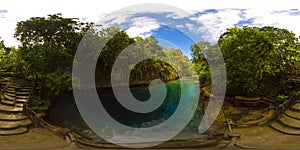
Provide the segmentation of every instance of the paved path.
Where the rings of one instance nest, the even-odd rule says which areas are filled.
[[[55,133],[45,129],[39,128],[32,128],[32,129],[27,132],[27,133],[16,135],[4,136],[0,136],[0,149],[27,149],[59,149],[68,146],[68,141],[66,140],[62,137],[57,136]]]
[[[258,127],[244,128],[238,129],[234,129],[234,131],[242,134],[241,138],[237,143],[243,146],[256,148],[263,149],[299,149],[300,145],[300,136],[296,136],[284,134],[275,130],[268,126],[262,126]]]

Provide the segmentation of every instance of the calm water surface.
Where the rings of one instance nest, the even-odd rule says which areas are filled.
[[[167,89],[167,95],[165,100],[161,106],[154,111],[150,113],[136,113],[129,110],[123,107],[116,99],[111,89],[97,89],[98,95],[100,99],[102,104],[106,110],[114,119],[123,124],[128,126],[135,127],[149,127],[154,126],[161,123],[172,115],[176,109],[179,102],[180,97],[181,93],[186,94],[186,93],[198,95],[200,94],[196,92],[190,92],[190,90],[195,90],[196,86],[194,80],[180,80],[183,81],[180,84],[179,80],[176,80],[166,83]],[[80,114],[76,106],[74,98],[73,93],[66,93],[59,98],[54,104],[51,108],[48,115],[49,117],[48,119],[53,123],[60,126],[66,127],[86,137],[97,141],[98,137],[85,123]],[[189,124],[184,131],[186,135],[186,133],[197,134],[197,129],[203,114],[202,109],[202,103],[198,102],[196,113],[193,118]],[[141,101],[147,100],[150,96],[149,92],[148,87],[136,87],[130,89],[135,98]],[[158,91],[162,87],[156,87]],[[184,89],[181,89],[181,84],[183,85]],[[185,100],[187,104],[190,100]],[[97,116],[95,116],[95,120],[97,120]]]

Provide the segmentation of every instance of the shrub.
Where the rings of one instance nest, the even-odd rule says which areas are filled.
[[[283,94],[279,94],[276,98],[275,100],[278,102],[282,102],[286,100],[286,99],[289,97]]]
[[[30,105],[32,110],[33,110],[41,116],[45,116],[45,111],[47,111],[50,105],[50,102],[47,100],[43,99],[39,96],[35,96],[31,98],[31,101]]]

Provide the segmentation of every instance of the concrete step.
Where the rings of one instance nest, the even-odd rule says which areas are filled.
[[[290,135],[300,135],[300,130],[298,129],[290,128],[281,124],[277,122],[273,122],[275,123],[270,124],[270,128],[271,127],[275,130],[282,133]]]
[[[15,88],[9,86],[9,87],[6,88],[6,90],[15,91]]]
[[[21,86],[16,89],[18,90],[25,91],[28,90],[26,91],[31,91],[33,88],[33,86]]]
[[[8,81],[8,80],[4,78],[0,78],[1,83],[3,81]]]
[[[28,92],[20,91],[16,91],[16,95],[26,95],[24,96],[29,95],[32,93]]]
[[[18,87],[23,88],[25,88],[30,89],[28,88],[32,89],[33,87],[33,85],[31,84],[26,84],[28,85],[23,84]]]
[[[21,99],[16,99],[16,103],[28,103],[29,99],[23,99],[19,98]]]
[[[277,96],[277,94],[268,94],[263,97],[265,97],[272,98],[270,99],[275,99]]]
[[[13,121],[24,120],[29,118],[29,116],[24,115],[21,113],[8,114],[6,113],[0,113],[0,120],[5,121]]]
[[[9,121],[0,121],[0,129],[15,129],[13,128],[28,126],[32,124],[32,121],[29,119],[24,119],[26,120]]]
[[[0,85],[2,81],[4,84],[5,82],[5,88],[0,96],[1,96],[0,103],[0,136],[5,135],[11,135],[20,134],[24,133],[28,131],[28,127],[32,124],[32,122],[29,117],[29,116],[22,114],[23,110],[23,106],[29,101],[30,95],[33,89],[33,84],[22,80],[14,79],[7,79],[7,81],[1,80],[1,77],[0,80]]]
[[[12,97],[16,96],[16,93],[15,92],[13,93],[8,92],[4,91],[3,94],[5,95],[12,96]]]
[[[4,99],[2,99],[1,102],[2,104],[7,105],[15,105],[15,101],[8,100]]]
[[[277,96],[267,95],[263,96],[270,99],[276,99]]]
[[[17,128],[8,130],[4,129],[0,129],[0,135],[2,136],[11,135],[15,135],[22,134],[28,132],[28,128],[26,127],[21,127]]]
[[[25,96],[21,96],[17,95],[16,98],[17,99],[29,99],[31,97],[29,95]]]
[[[15,103],[16,108],[17,107],[19,107],[24,108],[22,107],[26,104],[24,103]]]
[[[17,91],[22,92],[31,92],[32,90],[32,88],[18,88]]]
[[[268,93],[270,94],[276,94],[280,91],[277,89],[275,90],[273,90]]]
[[[265,101],[263,100],[259,103],[267,105],[272,105],[273,103],[274,102]]]
[[[290,108],[291,110],[300,112],[300,103],[297,103]]]
[[[7,85],[8,81],[2,80],[1,79],[0,84]]]
[[[5,104],[0,104],[0,111],[5,112],[22,112],[23,110],[23,108],[21,108],[13,106],[3,105]]]
[[[4,93],[5,92],[6,93],[10,93],[14,94],[16,91],[13,89],[14,90],[10,89],[5,89]]]
[[[14,101],[16,98],[15,96],[11,96],[4,94],[3,95],[2,93],[1,98],[8,100]]]
[[[265,101],[272,103],[276,102],[274,100],[274,99],[269,98],[267,97],[263,97],[262,100]]]
[[[265,97],[263,97],[262,100],[262,102],[265,102],[267,104],[273,104],[275,101],[272,99]]]
[[[284,115],[277,121],[280,123],[285,126],[292,128],[294,128],[300,130],[300,120],[288,117],[289,116]]]
[[[7,83],[9,81],[5,79],[0,79],[0,82],[3,83]]]
[[[16,89],[20,86],[19,85],[11,84],[7,85],[12,88]]]
[[[286,115],[292,118],[300,120],[300,112],[289,110],[288,109],[285,113],[285,115]]]

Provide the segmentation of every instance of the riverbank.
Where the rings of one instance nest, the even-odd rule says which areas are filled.
[[[129,86],[130,88],[134,88],[143,87],[149,86],[149,84],[154,80],[149,80],[145,81],[133,81],[129,83],[131,84],[121,84],[119,83],[118,85],[114,85],[114,87],[120,89],[127,88]],[[95,86],[97,89],[110,90],[112,89],[112,87],[111,83],[106,83],[108,82],[98,83],[100,82],[94,84],[96,84]],[[89,85],[82,85],[78,86],[81,87],[78,89],[84,89],[86,90],[91,89],[93,88]],[[179,77],[175,77],[177,78],[173,78],[166,80],[161,80],[165,83],[171,82],[179,79]]]

